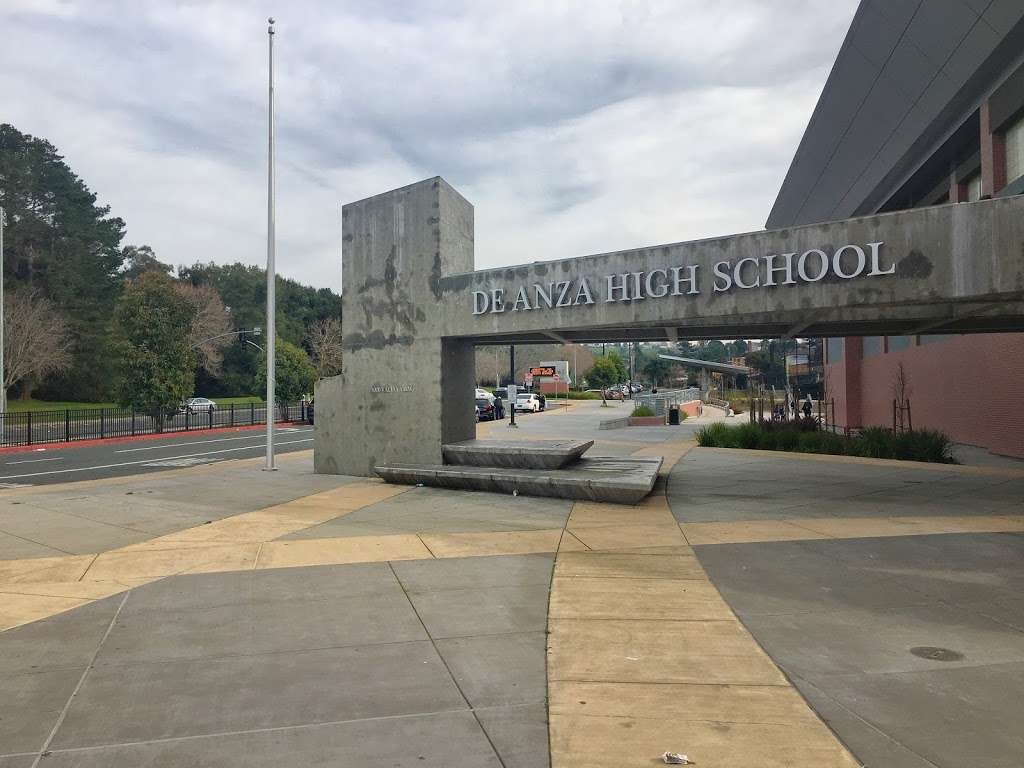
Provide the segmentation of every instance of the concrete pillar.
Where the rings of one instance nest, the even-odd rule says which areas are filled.
[[[950,174],[949,199],[949,203],[957,203],[966,202],[968,197],[967,183],[958,181],[955,169]]]
[[[861,365],[863,358],[863,340],[859,337],[846,337],[844,341],[840,373],[844,395],[843,400],[836,403],[836,419],[839,424],[849,427],[862,427],[862,418]]]
[[[473,207],[442,179],[438,177],[343,206],[342,286],[344,371],[341,375],[321,382],[316,391],[314,465],[319,473],[371,476],[375,465],[389,462],[442,463],[442,444],[475,437],[473,347],[465,342],[442,340],[439,278],[473,270]]]
[[[989,103],[985,101],[980,108],[980,143],[982,186],[981,192],[983,197],[992,197],[1006,185],[1006,163],[1005,144],[1003,135],[992,131]]]

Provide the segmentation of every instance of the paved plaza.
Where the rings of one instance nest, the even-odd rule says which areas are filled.
[[[4,491],[0,504],[0,768],[39,766],[503,766],[507,768],[656,765],[665,750],[685,752],[700,766],[857,766],[1010,768],[1024,755],[1024,601],[1024,469],[1013,466],[959,467],[695,448],[691,437],[702,422],[598,431],[597,424],[629,407],[585,403],[521,418],[516,440],[594,439],[593,455],[666,457],[656,493],[634,506],[388,485],[364,478],[313,475],[309,452],[282,457],[278,473],[263,473],[254,459],[156,474]],[[505,424],[481,424],[480,437],[506,435]]]

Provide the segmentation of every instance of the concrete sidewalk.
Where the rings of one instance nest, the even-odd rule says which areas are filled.
[[[693,449],[690,428],[632,428],[601,434],[595,450],[664,457],[666,477],[644,504],[624,506],[392,486],[368,479],[311,476],[308,455],[294,455],[273,477],[241,461],[141,478],[6,492],[0,512],[30,525],[24,504],[39,498],[57,515],[64,501],[95,519],[117,499],[117,525],[140,534],[127,542],[97,535],[94,552],[0,559],[0,658],[0,766],[356,765],[521,767],[653,765],[664,750],[685,752],[700,765],[825,766],[1009,766],[1022,753],[1013,728],[1023,694],[1014,666],[1023,663],[1020,540],[1023,472]],[[519,439],[595,434],[601,408],[584,407],[524,418]],[[944,647],[964,657],[950,662],[909,653],[912,646]],[[163,506],[182,493],[165,521],[142,496],[149,483]],[[62,526],[43,516],[37,537],[57,545]],[[197,501],[199,522],[187,525],[188,505]]]

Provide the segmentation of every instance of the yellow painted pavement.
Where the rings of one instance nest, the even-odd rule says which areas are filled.
[[[578,541],[591,549],[558,548],[549,601],[548,665],[549,727],[552,768],[574,768],[581,765],[615,768],[630,765],[655,765],[664,750],[684,752],[698,765],[809,768],[852,768],[859,765],[797,693],[734,615],[697,562],[662,493],[656,493],[636,507],[582,503],[574,505],[563,541]],[[665,475],[693,444],[677,443],[665,451]]]

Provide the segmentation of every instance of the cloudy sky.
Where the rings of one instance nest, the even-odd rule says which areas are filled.
[[[340,204],[441,174],[476,206],[476,266],[490,267],[761,229],[855,10],[857,0],[590,0],[501,3],[465,0],[232,2],[151,0],[1,0],[0,120],[52,141],[96,194],[128,223],[126,243],[150,244],[164,262],[265,262],[266,15],[276,15],[278,134],[278,271],[306,283],[340,289]]]

